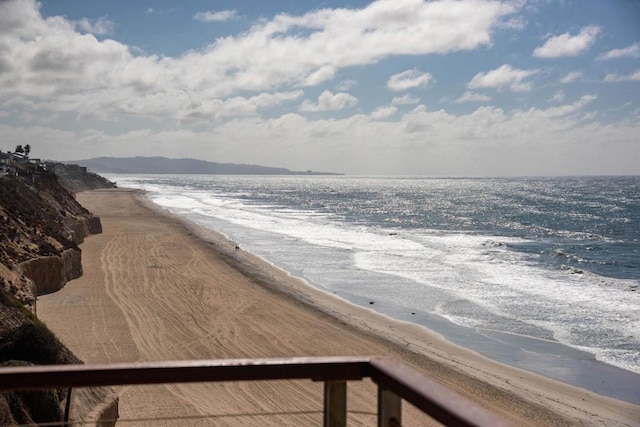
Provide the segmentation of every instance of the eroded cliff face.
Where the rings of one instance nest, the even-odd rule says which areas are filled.
[[[90,217],[82,219],[84,235],[93,234],[102,234],[102,227],[101,222],[99,217],[95,216],[90,216]]]
[[[100,219],[83,208],[75,199],[72,193],[62,186],[55,175],[44,174],[25,177],[8,176],[0,178],[0,263],[15,274],[1,274],[3,288],[35,312],[36,295],[57,291],[69,281],[82,275],[81,252],[77,245],[83,242],[85,237],[102,231]]]
[[[101,220],[81,206],[70,191],[62,186],[56,176],[51,173],[21,177],[9,176],[0,177],[0,365],[59,364],[81,363],[36,317],[36,295],[58,291],[69,281],[82,275],[81,250],[77,247],[88,235],[102,232]],[[26,397],[19,393],[0,393],[0,424],[9,425],[62,421],[60,409],[67,394],[54,390]],[[77,422],[92,420],[100,425],[112,425],[117,418],[118,398],[111,388],[76,389],[72,403],[72,418]]]
[[[23,262],[18,265],[17,269],[20,273],[34,282],[37,295],[40,295],[57,291],[61,289],[68,281],[80,277],[82,274],[81,253],[79,249],[70,248],[62,251],[60,255],[40,256]]]

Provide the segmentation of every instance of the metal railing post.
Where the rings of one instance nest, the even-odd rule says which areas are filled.
[[[401,403],[405,401],[443,425],[477,427],[506,427],[514,424],[465,397],[427,378],[417,370],[394,360],[385,358],[353,357],[298,357],[294,358],[194,360],[188,361],[159,361],[151,362],[84,365],[57,365],[0,367],[0,392],[19,390],[60,389],[58,388],[190,383],[292,380],[324,381],[324,426],[341,427],[346,426],[347,414],[347,381],[359,381],[367,377],[378,385],[378,427],[397,427],[401,425]],[[302,412],[319,414],[317,410]],[[245,413],[236,416],[250,415]]]
[[[401,398],[391,391],[378,387],[378,427],[401,427]]]
[[[68,388],[65,406],[64,419],[64,424],[65,426],[69,426],[69,422],[70,408],[72,392],[72,388]]]
[[[346,427],[347,401],[347,385],[346,381],[324,381],[324,427]]]

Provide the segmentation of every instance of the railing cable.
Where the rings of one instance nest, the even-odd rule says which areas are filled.
[[[101,418],[99,423],[113,423],[117,422],[118,426],[128,423],[150,422],[157,421],[176,421],[235,418],[254,418],[276,416],[287,416],[316,415],[323,416],[323,410],[308,411],[254,412],[241,413],[215,414],[184,416],[149,417],[133,418]],[[99,420],[91,419],[86,420],[70,420],[74,426],[93,425]],[[60,422],[52,422],[38,423],[38,427],[57,427],[66,426],[68,422],[62,421]],[[377,416],[376,412],[352,410],[348,414],[369,416],[373,417]],[[34,424],[18,424],[14,427],[32,427]]]

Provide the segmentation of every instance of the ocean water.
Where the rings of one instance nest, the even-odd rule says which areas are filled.
[[[507,179],[458,179],[315,176],[110,175],[121,187],[145,188],[148,197],[160,206],[227,235],[242,247],[326,291],[394,317],[428,326],[453,341],[496,359],[607,394],[621,397],[607,388],[620,389],[624,399],[640,402],[640,305],[640,177],[529,178]],[[599,362],[581,366],[584,361]]]

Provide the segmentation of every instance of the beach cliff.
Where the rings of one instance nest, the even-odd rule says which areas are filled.
[[[35,173],[0,176],[0,365],[9,366],[32,364],[76,364],[82,362],[67,349],[37,317],[37,295],[59,291],[68,281],[82,276],[81,250],[77,247],[88,235],[102,232],[101,219],[85,209],[76,201],[72,192],[61,183],[62,179],[50,172],[42,171]],[[56,390],[51,392],[7,393],[0,395],[0,424],[5,425],[62,421],[66,390]],[[75,390],[71,414],[75,421],[117,416],[117,396],[109,389]],[[73,191],[82,190],[82,179],[73,179]],[[91,179],[86,186],[91,189],[102,185],[99,180]]]

